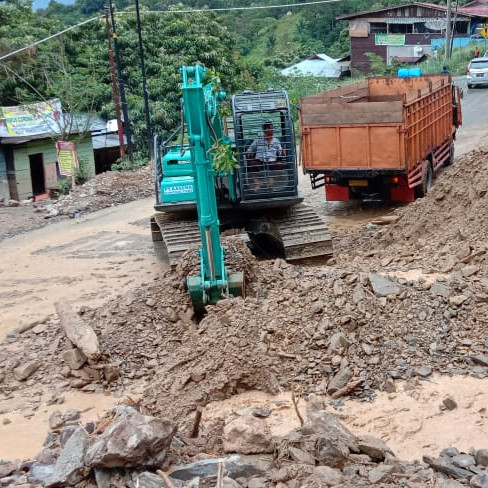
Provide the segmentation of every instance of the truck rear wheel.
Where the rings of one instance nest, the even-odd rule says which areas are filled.
[[[416,198],[421,198],[425,197],[430,190],[432,184],[433,174],[432,167],[431,163],[427,161],[425,172],[421,184],[415,187],[415,194]]]
[[[450,149],[450,151],[449,158],[444,162],[444,166],[448,166],[452,164],[454,161],[454,144],[451,144]]]

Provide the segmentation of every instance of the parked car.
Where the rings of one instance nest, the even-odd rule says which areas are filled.
[[[483,85],[488,84],[488,57],[485,52],[485,56],[472,59],[469,64],[467,70],[467,85],[469,89],[477,85]]]

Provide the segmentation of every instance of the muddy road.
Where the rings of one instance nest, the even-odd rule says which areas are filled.
[[[149,225],[152,199],[147,199],[103,210],[79,219],[66,220],[32,232],[5,240],[1,243],[2,261],[0,268],[0,306],[2,313],[0,328],[0,338],[23,323],[41,319],[54,312],[53,303],[58,300],[66,300],[78,306],[84,303],[95,306],[115,297],[127,288],[153,278],[161,265],[155,257],[151,240]]]

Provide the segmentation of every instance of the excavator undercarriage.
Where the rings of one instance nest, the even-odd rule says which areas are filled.
[[[249,239],[249,245],[252,251],[259,256],[270,258],[280,257],[285,259],[289,262],[301,262],[309,259],[326,258],[332,256],[332,241],[326,224],[313,208],[302,203],[285,209],[272,209],[258,214],[248,213],[236,219],[236,213],[226,215],[225,210],[221,215],[221,231],[235,229],[237,234],[246,232]],[[200,233],[196,216],[191,212],[177,214],[161,212],[154,215],[151,219],[152,240],[163,244],[171,266],[175,266],[184,252],[194,246],[198,246],[201,241]]]

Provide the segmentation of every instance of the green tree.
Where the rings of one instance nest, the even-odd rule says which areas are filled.
[[[222,24],[217,15],[204,12],[151,14],[142,11],[142,20],[151,123],[155,133],[165,138],[176,128],[180,121],[180,66],[198,63],[214,68],[219,73],[227,91],[233,92],[248,84],[250,76],[236,50],[234,37]],[[66,111],[73,112],[95,112],[113,119],[115,114],[111,94],[110,74],[104,21],[100,20],[85,25],[10,59],[5,63],[0,64],[0,104],[9,105],[55,97],[60,98]],[[117,16],[117,30],[131,124],[138,149],[148,150],[148,137],[144,108],[141,67],[134,9],[130,7]],[[54,20],[39,17],[27,12],[22,16],[19,29],[18,7],[0,5],[0,19],[4,20],[0,27],[0,32],[16,32],[16,36],[9,39],[8,46],[0,45],[5,53],[34,40],[45,37],[54,25],[59,26]]]
[[[225,90],[232,92],[241,88],[245,82],[247,75],[241,59],[234,48],[235,40],[215,14],[199,12],[189,14],[169,13],[161,15],[142,12],[142,21],[151,123],[157,133],[164,138],[168,136],[180,122],[180,66],[197,63],[214,68],[219,74]],[[133,9],[129,8],[118,19],[118,36],[127,87],[130,114],[136,140],[139,148],[147,148],[148,134],[145,120],[142,84],[135,15]],[[111,104],[106,107],[111,109]]]
[[[14,105],[19,103],[36,99],[36,90],[42,93],[46,87],[44,78],[40,78],[36,68],[44,57],[46,50],[43,46],[38,46],[19,53],[0,62],[0,105]],[[32,11],[29,4],[18,4],[14,2],[0,3],[0,56],[13,52],[38,40],[46,37],[60,28],[59,22],[52,19],[39,19]]]
[[[276,40],[277,42],[276,34],[275,32],[271,32],[268,36],[267,41],[267,51],[270,55],[275,50],[276,46]]]

